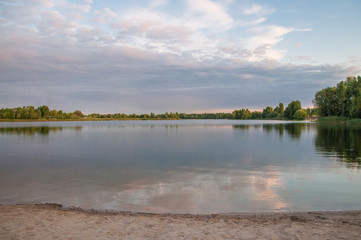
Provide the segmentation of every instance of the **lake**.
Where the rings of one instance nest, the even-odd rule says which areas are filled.
[[[110,121],[88,122],[32,122],[0,123],[0,203],[6,204],[23,203],[57,203],[89,209],[103,209],[165,213],[210,213],[265,212],[323,210],[350,210],[361,209],[361,127],[323,126],[310,122],[218,120],[180,120],[178,121]]]

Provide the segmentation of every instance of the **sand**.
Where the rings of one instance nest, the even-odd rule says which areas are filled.
[[[192,215],[182,214],[155,214],[120,212],[103,212],[70,208],[64,208],[59,205],[53,204],[29,205],[0,205],[0,240],[13,239],[108,239],[361,239],[361,211],[311,212],[286,213],[238,214]]]

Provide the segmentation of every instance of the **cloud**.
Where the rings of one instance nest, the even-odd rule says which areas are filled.
[[[250,15],[258,13],[261,11],[262,11],[262,7],[259,5],[252,5],[251,7],[244,9],[243,14]]]
[[[102,17],[113,18],[117,16],[117,14],[110,9],[109,8],[105,8],[101,11],[95,11],[96,16],[97,15],[101,15]]]
[[[262,17],[260,18],[259,18],[255,20],[245,23],[244,25],[257,25],[266,21],[266,18]]]
[[[89,5],[79,5],[77,8],[81,11],[85,13],[89,13],[91,9],[91,6]]]
[[[168,4],[168,1],[166,0],[153,0],[152,2],[151,0],[150,7],[158,7],[163,6]]]
[[[0,28],[2,36],[0,40],[0,102],[6,106],[39,105],[46,104],[69,111],[79,108],[87,112],[105,111],[114,112],[146,112],[183,111],[187,112],[199,110],[228,109],[243,107],[258,108],[298,99],[310,106],[315,91],[344,79],[351,72],[361,72],[350,63],[343,65],[301,64],[280,64],[287,52],[276,47],[288,33],[307,30],[277,25],[269,25],[259,10],[255,19],[240,19],[251,24],[239,24],[241,21],[228,12],[236,1],[231,2],[202,0],[186,2],[185,8],[173,15],[156,8],[152,9],[138,8],[125,9],[121,12],[109,7],[91,10],[87,5],[79,5],[60,0],[58,1],[17,1],[15,5],[4,2],[1,7]],[[98,19],[99,24],[93,24],[92,19]]]
[[[94,44],[91,50],[85,45],[78,45],[74,47],[67,45],[62,49],[47,49],[51,52],[43,52],[35,58],[22,59],[21,66],[27,67],[20,67],[19,62],[5,64],[1,64],[0,70],[2,74],[0,78],[1,88],[0,92],[2,103],[6,105],[21,104],[22,100],[32,105],[47,104],[53,107],[58,107],[68,111],[73,111],[75,107],[87,112],[95,112],[101,109],[105,112],[162,112],[169,111],[190,112],[198,110],[227,109],[236,109],[240,107],[257,108],[263,108],[268,105],[275,106],[280,102],[287,103],[298,98],[305,105],[310,105],[315,90],[320,89],[326,85],[331,85],[343,79],[350,70],[342,66],[312,65],[284,65],[266,62],[258,63],[227,63],[215,65],[206,65],[189,60],[178,58],[171,54],[165,54],[159,55],[151,51],[125,46],[103,48]],[[12,96],[21,96],[15,100]]]
[[[258,61],[264,59],[281,59],[284,54],[279,50],[274,49],[276,43],[282,40],[282,35],[289,32],[280,32],[284,28],[280,26],[262,26],[260,31],[256,32],[257,28],[246,29],[249,27],[263,23],[266,19],[262,17],[243,23],[246,32],[250,33],[247,39],[227,38],[221,37],[220,31],[224,32],[230,29],[236,28],[238,23],[227,13],[227,8],[231,6],[233,2],[215,2],[208,0],[199,0],[195,1],[187,1],[187,7],[180,17],[171,16],[153,9],[131,9],[120,14],[108,8],[93,11],[93,17],[97,23],[105,26],[103,30],[95,30],[103,36],[93,35],[91,44],[110,44],[121,45],[125,44],[136,48],[147,49],[159,53],[169,53],[186,58],[190,57],[199,62],[221,62],[228,59]],[[90,10],[91,5],[79,5],[60,0],[56,8],[40,13],[49,22],[36,20],[36,16],[27,14],[36,27],[37,25],[44,36],[53,33],[51,41],[60,42],[55,36],[74,43],[85,39],[81,34],[85,34],[84,29],[96,28],[87,24],[80,23]],[[166,2],[152,2],[157,5]],[[22,23],[25,27],[29,21]],[[87,39],[92,38],[87,34]]]
[[[252,55],[249,60],[252,61],[259,61],[264,59],[268,59],[279,60],[283,58],[285,54],[284,51],[275,48],[276,44],[283,40],[283,36],[287,34],[299,30],[292,28],[288,28],[280,26],[272,25],[267,26],[259,26],[253,27],[248,30],[250,35],[250,36],[245,42],[247,48],[251,50],[253,54]]]
[[[94,13],[96,16],[96,22],[101,24],[105,24],[109,21],[110,21],[118,15],[115,12],[108,8],[104,8],[103,10],[98,10],[94,11]]]
[[[263,14],[263,15],[271,13],[275,11],[271,8],[266,8],[262,6],[257,4],[254,4],[246,8],[245,9],[244,7],[243,14],[248,15],[259,15]]]
[[[228,15],[224,6],[209,0],[187,0],[188,6],[191,11],[190,15],[196,16],[198,18],[199,16],[205,19],[203,20],[207,22],[207,26],[211,26],[214,27],[216,26],[224,30],[231,28],[234,22],[232,18]]]
[[[282,36],[293,31],[295,29],[272,25],[271,26],[267,26],[255,27],[250,29],[249,32],[252,37],[249,40],[249,44],[253,47],[258,46],[262,46],[268,44],[273,45],[277,43],[282,40]]]
[[[74,12],[89,13],[91,9],[92,8],[90,4],[85,4],[79,5],[81,4],[76,4],[63,0],[59,0],[55,6],[63,11],[70,12]]]
[[[37,4],[43,7],[48,8],[52,8],[55,4],[54,5],[53,0],[29,0],[29,2],[28,0],[29,4]]]

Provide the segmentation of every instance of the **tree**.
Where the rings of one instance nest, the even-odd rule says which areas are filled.
[[[49,107],[44,105],[40,107],[37,108],[39,109],[41,113],[41,117],[45,117],[45,118],[49,116]]]
[[[40,109],[37,109],[35,112],[35,118],[37,119],[41,119],[42,114]]]
[[[279,103],[279,104],[274,110],[274,112],[276,112],[278,116],[278,117],[282,117],[284,113],[284,105],[283,103]]]
[[[58,117],[58,113],[57,110],[53,109],[55,110],[51,110],[49,113],[49,116],[52,118],[57,118]]]
[[[274,118],[275,116],[274,111],[273,113],[273,108],[269,106],[267,106],[264,110],[263,108],[262,117],[263,118]],[[276,114],[277,116],[277,113]]]
[[[262,117],[262,112],[258,111],[255,111],[251,113],[251,119],[261,119]]]
[[[304,109],[300,109],[296,111],[294,115],[294,119],[299,120],[305,120],[306,116],[307,118],[307,113]]]
[[[288,105],[284,112],[285,117],[289,119],[295,119],[294,114],[298,111],[296,110],[300,110],[302,109],[301,104],[301,102],[297,100],[298,101],[293,101],[289,104]]]
[[[354,97],[351,102],[352,102],[350,110],[350,116],[354,118],[361,118],[361,96],[358,96],[356,97]],[[361,88],[360,90],[360,95],[361,95]]]
[[[316,93],[313,101],[314,105],[318,108],[318,112],[320,116],[332,116],[355,117],[361,117],[361,76],[356,77],[347,77],[345,81],[339,82],[336,87],[328,87],[321,90]]]
[[[76,110],[75,112],[74,110],[73,116],[76,118],[80,118],[84,116],[80,110]]]
[[[35,109],[33,106],[30,106],[29,109],[29,118],[31,119],[35,119],[36,118]]]
[[[250,109],[239,109],[241,110],[236,110],[232,112],[232,118],[235,119],[250,119],[252,114],[249,110]]]

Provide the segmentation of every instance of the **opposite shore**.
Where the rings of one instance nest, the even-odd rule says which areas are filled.
[[[0,119],[0,122],[66,122],[71,121],[69,122],[76,121],[145,121],[172,120],[231,120],[229,121],[236,120],[242,120],[246,121],[259,120],[265,121],[269,120],[284,121],[299,121],[299,120],[277,119],[192,119],[170,118],[158,118],[154,119],[150,118],[80,118],[76,119]],[[308,118],[310,119],[305,119],[305,121],[315,121],[318,119],[316,118]]]
[[[298,120],[291,120],[282,118],[270,119],[192,119],[170,118],[91,118],[83,117],[85,118],[69,119],[0,119],[0,122],[70,122],[93,121],[146,121],[169,120],[231,120],[229,121],[236,120],[243,120],[247,121],[258,120],[269,121],[267,120],[288,121],[300,121]],[[321,124],[340,125],[350,125],[354,126],[361,125],[361,119],[357,118],[333,117],[322,117],[320,118],[314,117],[310,118],[307,118],[301,121],[306,121],[316,122]]]

